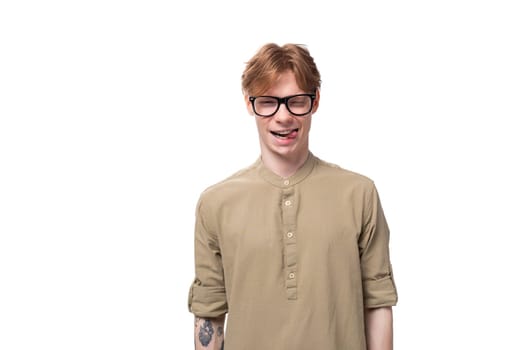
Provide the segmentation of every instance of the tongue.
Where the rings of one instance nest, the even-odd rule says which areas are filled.
[[[297,131],[296,132],[295,130],[291,132],[285,137],[289,139],[294,138],[297,136]]]
[[[294,130],[290,132],[286,134],[287,133],[282,133],[272,132],[272,134],[280,138],[285,139],[293,139],[297,137],[298,131],[299,130]]]

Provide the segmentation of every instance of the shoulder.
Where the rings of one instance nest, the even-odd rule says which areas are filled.
[[[317,159],[317,175],[323,177],[327,177],[331,179],[329,180],[339,185],[348,185],[357,186],[365,188],[371,189],[375,187],[374,181],[369,177],[363,174],[340,166],[340,165],[326,161],[316,157]]]
[[[199,205],[206,203],[217,203],[225,200],[235,194],[242,192],[252,185],[257,181],[256,170],[258,162],[256,162],[248,166],[241,169],[220,181],[209,186],[202,191],[199,200]]]

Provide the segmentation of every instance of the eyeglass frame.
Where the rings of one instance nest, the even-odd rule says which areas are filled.
[[[311,113],[314,105],[314,101],[316,98],[316,94],[302,93],[303,94],[298,94],[286,96],[281,98],[282,97],[270,96],[266,95],[258,96],[249,96],[249,101],[251,102],[252,108],[254,112],[257,116],[266,118],[267,117],[271,117],[275,115],[279,111],[281,104],[285,104],[286,108],[291,115],[299,117],[303,117]],[[276,110],[272,114],[268,115],[262,115],[257,112],[255,106],[255,99],[264,97],[276,99],[278,104]],[[290,107],[288,105],[288,101],[292,98],[299,96],[306,96],[310,97],[311,101],[310,109],[305,113],[298,114],[291,111]]]

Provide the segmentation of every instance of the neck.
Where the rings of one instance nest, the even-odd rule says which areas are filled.
[[[283,178],[287,178],[295,174],[300,167],[305,163],[307,159],[309,154],[308,150],[295,156],[289,156],[291,155],[284,156],[273,154],[269,154],[266,152],[262,152],[261,159],[262,157],[262,161],[267,168],[279,176]]]

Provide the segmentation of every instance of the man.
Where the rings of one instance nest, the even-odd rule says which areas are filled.
[[[190,289],[189,308],[195,316],[195,349],[259,350],[305,349],[340,350],[392,350],[392,307],[398,301],[389,256],[389,232],[374,183],[369,178],[320,160],[309,151],[309,134],[312,116],[318,110],[320,99],[320,75],[313,59],[305,47],[292,44],[282,46],[267,44],[248,62],[241,79],[246,106],[257,124],[261,153],[260,158],[253,164],[203,192],[197,205],[195,236],[195,279]],[[226,333],[224,318],[228,313]]]

